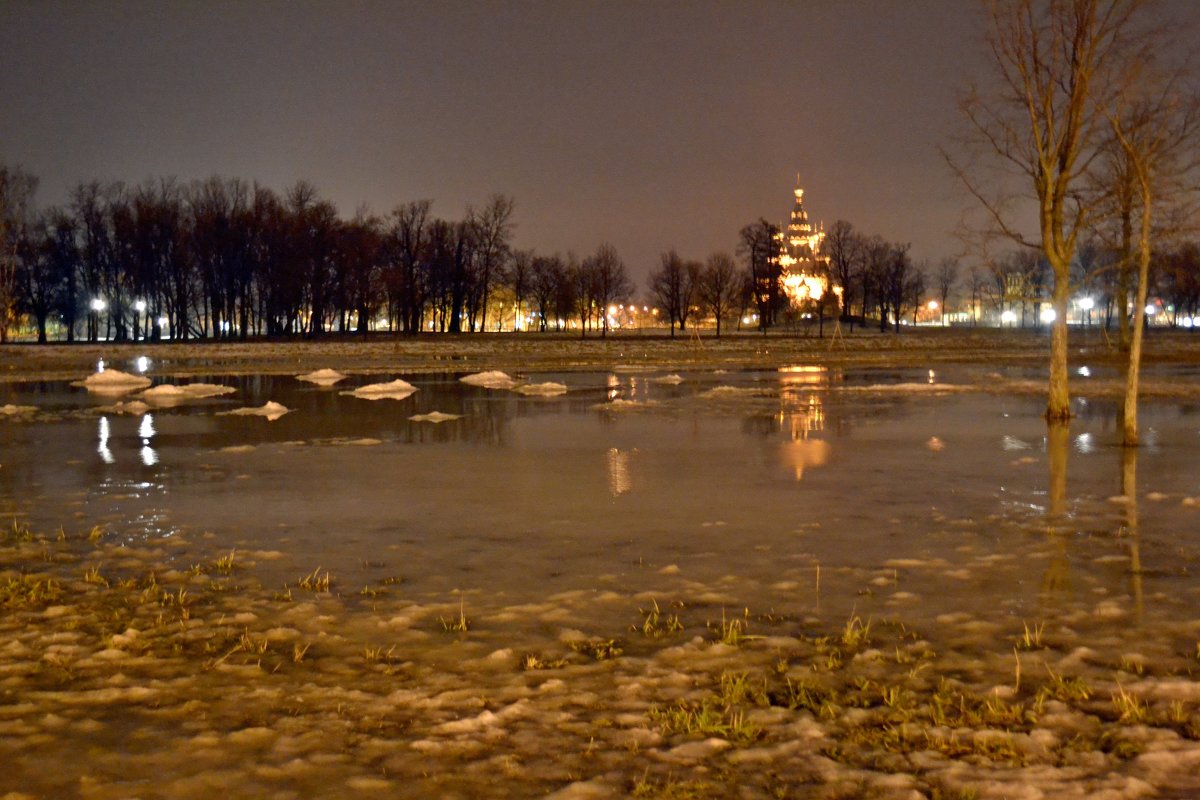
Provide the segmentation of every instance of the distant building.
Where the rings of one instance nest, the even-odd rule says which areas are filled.
[[[830,290],[828,276],[828,257],[821,252],[825,235],[823,224],[814,230],[803,204],[804,191],[797,176],[797,184],[794,190],[794,204],[788,224],[777,236],[779,247],[780,280],[785,294],[794,305],[801,306],[807,301],[819,301]],[[834,287],[834,293],[840,293],[840,287]]]

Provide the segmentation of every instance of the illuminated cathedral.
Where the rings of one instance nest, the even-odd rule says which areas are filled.
[[[780,280],[786,295],[793,304],[800,305],[805,301],[819,301],[829,289],[828,274],[828,257],[821,252],[825,235],[823,225],[816,229],[811,224],[803,203],[804,191],[797,176],[797,185],[794,191],[794,204],[788,225],[776,235],[779,247]],[[840,287],[834,287],[833,291],[838,292]]]

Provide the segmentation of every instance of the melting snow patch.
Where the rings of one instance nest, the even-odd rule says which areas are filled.
[[[526,384],[513,387],[513,391],[524,395],[551,396],[562,394],[568,391],[567,386],[561,383],[553,382],[545,382],[534,384]]]
[[[700,394],[700,397],[708,399],[717,399],[762,396],[772,396],[774,392],[764,389],[730,386],[728,385],[721,385]]]
[[[323,368],[305,374],[296,376],[297,379],[322,386],[331,386],[346,378],[346,375],[336,370],[328,368]]]
[[[413,415],[409,417],[409,421],[420,422],[428,422],[436,424],[461,418],[462,415],[450,414],[438,411],[434,411],[424,414]]]
[[[469,385],[492,389],[513,389],[518,382],[502,371],[487,371],[461,377],[460,381]]]
[[[240,453],[251,452],[257,449],[255,445],[244,444],[240,445],[227,446],[219,449],[219,452],[228,453]]]
[[[220,415],[253,416],[261,416],[265,417],[270,421],[274,421],[286,414],[291,410],[275,401],[269,401],[260,407],[245,407],[225,412],[220,412]]]
[[[146,388],[151,385],[150,379],[117,370],[108,369],[102,372],[94,373],[82,381],[82,385],[90,391],[105,394],[119,394]]]
[[[0,416],[11,416],[23,414],[33,413],[37,411],[37,406],[21,406],[10,404],[0,406]]]
[[[650,380],[655,383],[675,385],[681,384],[684,380],[680,375],[674,373],[663,376],[652,378]]]
[[[341,394],[369,400],[392,399],[400,400],[406,398],[417,391],[415,387],[400,378],[390,382],[384,383],[369,384],[358,388],[352,391],[342,392]]]
[[[144,414],[151,409],[146,403],[139,400],[127,401],[119,401],[114,404],[106,406],[99,406],[91,410],[95,413],[103,414],[107,413],[137,415]]]
[[[204,383],[195,383],[184,385],[162,384],[145,390],[141,396],[147,400],[158,401],[173,401],[189,399],[197,399],[235,393],[235,388],[221,385]]]
[[[643,402],[628,400],[621,398],[615,398],[608,402],[595,404],[592,408],[596,410],[613,412],[620,411],[636,411],[652,407],[658,404],[654,401],[645,401]]]

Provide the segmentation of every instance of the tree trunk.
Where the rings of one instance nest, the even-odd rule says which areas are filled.
[[[1123,447],[1134,447],[1138,445],[1138,398],[1141,356],[1150,261],[1151,205],[1148,189],[1142,194],[1141,234],[1138,249],[1138,269],[1136,293],[1130,336],[1129,352],[1126,367],[1126,384],[1122,413]]]

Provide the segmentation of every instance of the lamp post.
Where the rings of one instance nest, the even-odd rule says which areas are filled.
[[[1095,302],[1093,298],[1089,296],[1086,296],[1080,299],[1079,304],[1080,309],[1085,312],[1085,327],[1090,326],[1090,320],[1092,309],[1094,308]]]
[[[92,312],[90,321],[91,329],[89,339],[92,341],[98,341],[99,337],[99,318],[100,314],[106,307],[106,303],[101,297],[94,297],[90,302],[90,308]]]
[[[146,305],[145,301],[139,299],[134,302],[134,317],[132,329],[133,331],[133,341],[137,342],[139,330],[141,315],[146,309]]]

